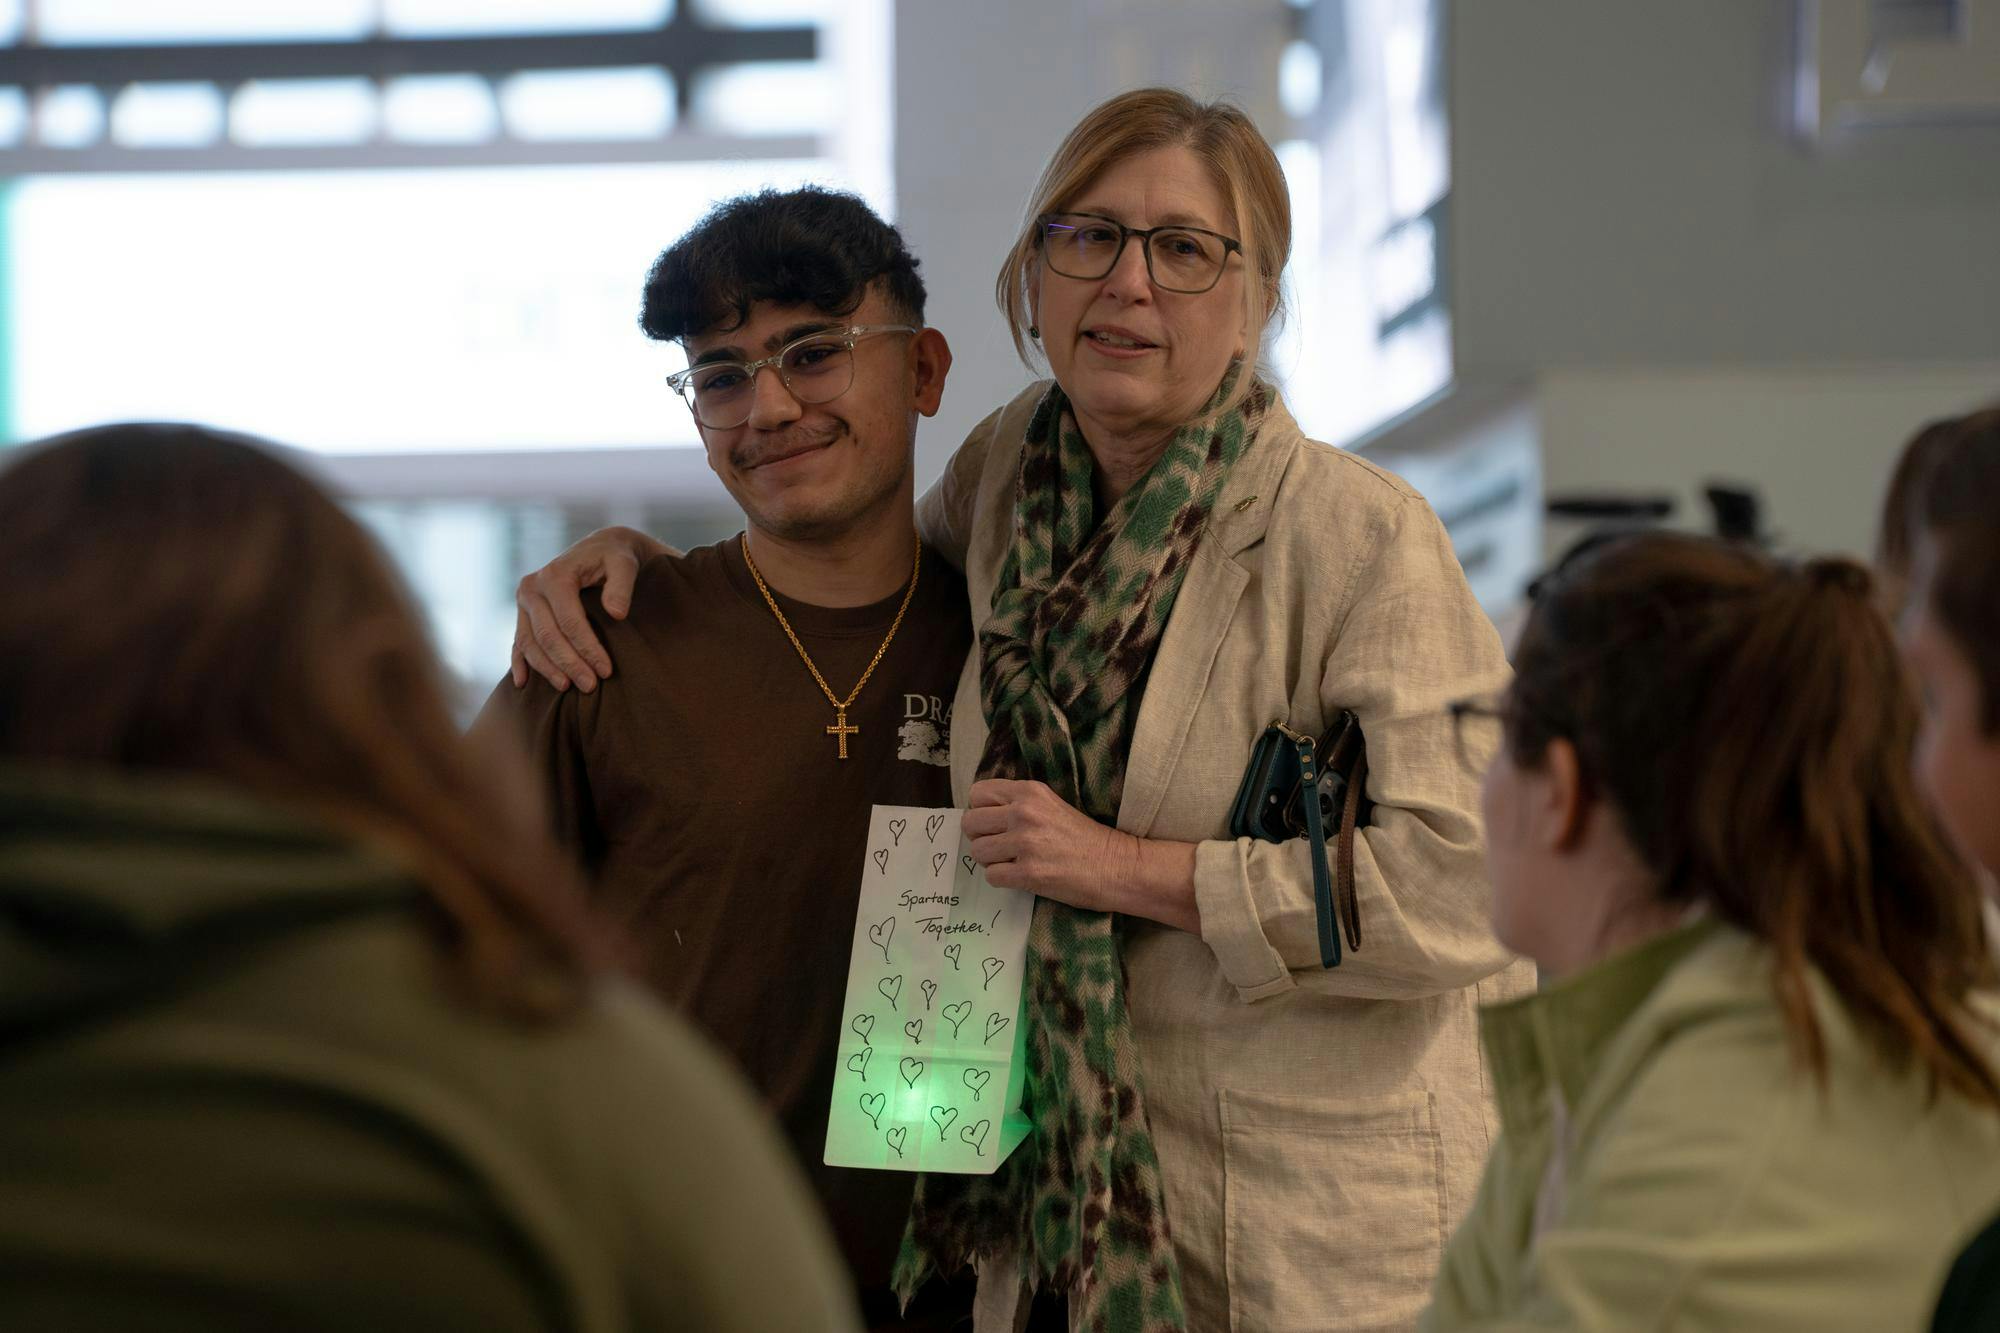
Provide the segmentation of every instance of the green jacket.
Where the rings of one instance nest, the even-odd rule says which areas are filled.
[[[84,1330],[460,1330],[851,1330],[851,1293],[796,1171],[733,1072],[629,985],[606,983],[573,1019],[531,1030],[479,1015],[446,992],[416,886],[400,867],[318,825],[218,787],[0,766],[0,1328],[12,1333]]]
[[[1466,1330],[1812,1330],[1816,1333],[1888,1333],[1925,1328],[1948,1261],[2000,1199],[2000,1116],[1948,1095],[1931,1104],[1922,1073],[1888,1067],[1816,974],[1810,984],[1830,1063],[1825,1091],[1794,1062],[1771,988],[1767,953],[1749,937],[1715,922],[1686,926],[1531,997],[1489,1009],[1481,1017],[1503,1126],[1471,1214],[1449,1242],[1423,1329],[1436,1333]]]

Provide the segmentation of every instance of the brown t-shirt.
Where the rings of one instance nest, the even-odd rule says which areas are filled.
[[[821,1161],[870,808],[874,804],[949,806],[949,708],[972,636],[964,580],[930,550],[924,553],[918,587],[901,627],[848,715],[847,760],[840,759],[834,712],[753,583],[737,540],[644,564],[626,621],[610,620],[590,593],[585,609],[612,658],[615,673],[592,693],[556,692],[537,676],[522,690],[503,680],[484,707],[479,726],[507,719],[526,736],[550,783],[559,834],[594,875],[599,902],[632,942],[642,977],[736,1058],[795,1146],[861,1286],[886,1284],[913,1189],[910,1174],[828,1167]],[[855,684],[895,619],[904,591],[879,603],[851,609],[817,608],[773,594],[831,688],[843,697]]]

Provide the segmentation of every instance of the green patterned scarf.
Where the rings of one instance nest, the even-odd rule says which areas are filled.
[[[1051,386],[1026,427],[1015,503],[1014,534],[981,636],[983,708],[990,733],[979,776],[1040,779],[1076,808],[1105,824],[1115,823],[1142,685],[1222,482],[1260,426],[1270,396],[1258,382],[1237,409],[1212,415],[1235,380],[1233,371],[1195,423],[1178,431],[1149,472],[1098,522],[1091,456],[1059,387]],[[1027,1108],[1033,1134],[993,1176],[920,1176],[894,1279],[906,1301],[933,1269],[952,1272],[980,1257],[1017,1250],[1029,1285],[1068,1292],[1073,1326],[1104,1333],[1166,1333],[1186,1329],[1186,1318],[1125,998],[1125,974],[1114,917],[1042,899],[1036,903],[1027,948]]]

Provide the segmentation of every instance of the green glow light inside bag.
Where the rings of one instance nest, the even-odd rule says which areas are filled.
[[[833,1166],[989,1175],[1027,1135],[1030,1126],[1021,1105],[1025,1066],[1023,975],[1034,895],[990,885],[962,839],[958,809],[874,806],[857,911],[824,1161]]]

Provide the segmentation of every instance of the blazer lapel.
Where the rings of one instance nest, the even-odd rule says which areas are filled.
[[[1251,576],[1233,557],[1263,539],[1283,476],[1303,443],[1303,436],[1281,402],[1274,401],[1254,443],[1233,467],[1221,490],[1158,647],[1134,728],[1117,827],[1143,837],[1150,832],[1191,727],[1194,714],[1207,689],[1216,658]]]

